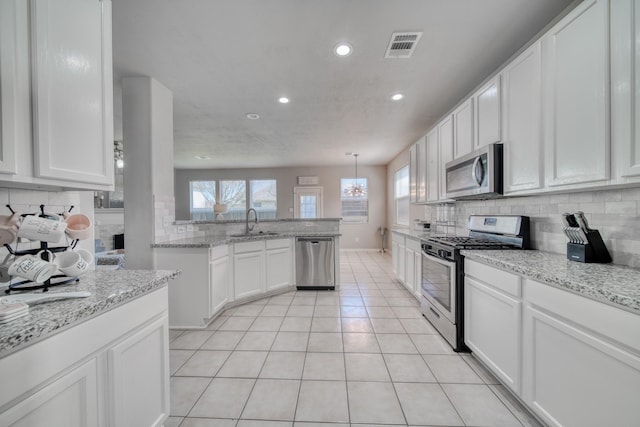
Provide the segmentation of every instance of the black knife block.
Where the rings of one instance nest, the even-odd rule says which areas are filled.
[[[587,263],[608,263],[612,261],[612,259],[602,239],[598,230],[591,230],[586,233],[588,244],[567,243],[567,258],[572,261]]]

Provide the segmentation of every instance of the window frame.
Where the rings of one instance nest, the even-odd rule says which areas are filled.
[[[346,224],[369,224],[369,216],[368,177],[357,177],[357,181],[355,177],[340,177],[340,210],[341,214],[342,222]],[[364,186],[367,190],[366,192],[364,209],[366,209],[366,214],[358,216],[354,215],[345,215],[345,210],[344,201],[348,199],[344,195],[345,186],[344,183],[345,180],[351,181],[355,181],[358,183],[362,183],[364,180]]]
[[[410,208],[411,204],[410,199],[410,168],[409,163],[397,169],[394,173],[393,189],[394,199],[394,224],[401,226],[410,226]],[[404,176],[405,170],[407,175],[399,178],[406,181],[406,194],[398,195],[399,191],[398,192],[399,181],[398,176],[401,172]],[[399,214],[400,208],[399,210],[400,203],[406,203],[406,222],[402,222]]]

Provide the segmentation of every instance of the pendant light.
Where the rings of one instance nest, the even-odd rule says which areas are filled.
[[[365,197],[367,193],[366,187],[359,182],[358,177],[358,165],[357,160],[359,155],[357,152],[352,154],[355,159],[355,182],[345,189],[345,193],[347,196],[356,198]]]

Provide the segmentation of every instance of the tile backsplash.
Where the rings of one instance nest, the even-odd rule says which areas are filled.
[[[76,211],[80,211],[92,217],[94,212],[88,212],[81,207],[81,199],[79,191],[58,191],[28,190],[8,188],[0,188],[0,211],[3,211],[2,215],[6,215],[10,214],[9,209],[5,206],[9,204],[14,211],[20,213],[37,213],[40,209],[40,205],[45,204],[45,211],[51,212],[59,214],[67,210],[73,205]],[[29,242],[21,243],[13,242],[12,247],[19,250],[30,249],[39,247],[39,242]],[[0,248],[0,254],[6,254],[7,250],[4,248]]]
[[[562,254],[566,253],[567,239],[564,234],[561,218],[561,213],[581,211],[585,212],[590,227],[599,230],[615,264],[625,265],[640,268],[640,188],[630,188],[566,194],[557,194],[522,197],[510,197],[492,200],[472,201],[459,201],[455,203],[455,217],[457,234],[467,235],[467,223],[469,215],[476,214],[483,215],[492,214],[525,215],[530,217],[533,248]],[[425,206],[425,219],[435,222],[438,214],[436,206]]]

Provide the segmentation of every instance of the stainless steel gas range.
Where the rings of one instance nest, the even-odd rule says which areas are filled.
[[[464,277],[464,258],[459,252],[464,249],[483,250],[508,249],[530,249],[530,235],[529,216],[487,216],[471,215],[468,220],[469,236],[432,236],[422,241],[422,271],[421,286],[422,290],[421,305],[422,313],[451,345],[455,351],[467,351],[464,341],[463,295]]]

